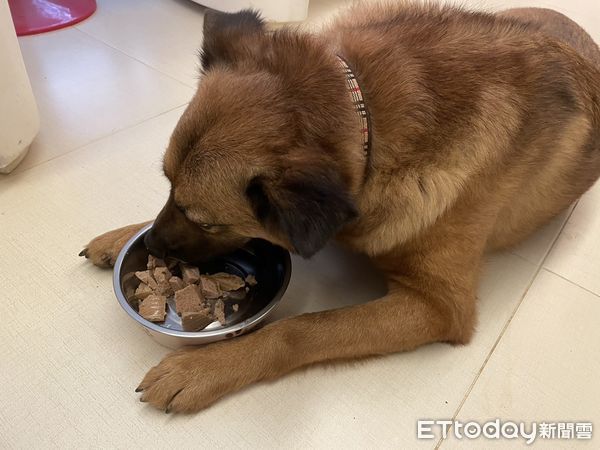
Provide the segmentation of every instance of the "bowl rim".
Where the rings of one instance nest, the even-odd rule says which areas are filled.
[[[261,310],[252,316],[238,323],[222,328],[214,330],[189,332],[170,329],[160,326],[141,317],[131,306],[127,300],[121,288],[121,276],[122,265],[130,247],[153,226],[153,222],[146,225],[128,240],[121,250],[115,262],[113,270],[113,288],[118,301],[127,314],[143,326],[149,330],[174,337],[185,338],[209,338],[213,337],[224,336],[231,332],[235,336],[237,332],[251,328],[264,320],[275,308],[280,303],[281,299],[286,291],[291,277],[292,266],[290,252],[282,248],[285,252],[285,256],[283,262],[285,270],[283,282],[276,294]]]

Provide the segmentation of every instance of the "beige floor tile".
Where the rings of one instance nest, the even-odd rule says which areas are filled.
[[[597,425],[600,421],[600,385],[597,380],[600,369],[600,332],[597,324],[600,313],[600,298],[549,272],[543,270],[536,279],[518,311],[467,399],[458,416],[458,420],[467,421],[471,420],[484,421],[497,418],[503,420],[532,422],[553,421],[590,421]],[[598,436],[591,441],[556,441],[538,439],[535,443],[535,448],[598,448]],[[505,440],[493,441],[481,439],[469,446],[477,448],[508,448],[525,447]],[[442,445],[442,449],[459,447],[465,443],[453,438]]]
[[[196,87],[198,75],[198,59],[197,50],[201,47],[203,22],[203,7],[189,0],[98,0],[98,12],[87,20],[77,25],[78,29],[142,62],[191,86]]]
[[[544,264],[546,268],[597,294],[600,294],[600,210],[598,206],[600,202],[600,183],[598,183],[582,197],[564,228],[555,245]]]
[[[160,73],[75,29],[71,28],[41,35],[21,37],[19,41],[40,112],[41,130],[25,159],[16,171],[23,170],[73,150],[94,140],[135,124],[186,103],[194,93],[192,88]]]
[[[511,249],[511,252],[537,265],[541,264],[551,247],[558,237],[565,223],[573,210],[574,204],[540,229],[536,231],[527,239]]]
[[[4,297],[0,382],[11,387],[3,396],[0,419],[3,441],[9,446],[66,446],[139,447],[186,447],[190,445],[229,447],[303,448],[336,445],[354,448],[376,445],[390,448],[422,446],[429,449],[432,443],[415,443],[415,422],[420,417],[450,416],[456,409],[532,277],[536,266],[512,254],[494,255],[487,266],[480,291],[481,311],[478,333],[470,346],[432,345],[415,352],[333,367],[319,367],[293,374],[276,382],[259,384],[229,397],[196,416],[168,416],[139,403],[133,390],[144,373],[168,351],[155,343],[121,310],[112,292],[110,271],[97,270],[76,255],[88,238],[117,226],[152,218],[161,206],[169,189],[160,172],[160,156],[182,108],[90,144],[72,153],[0,181],[0,225],[5,241],[0,266],[0,290]],[[293,279],[276,317],[360,302],[381,295],[384,282],[366,261],[331,246],[311,261],[295,259]]]

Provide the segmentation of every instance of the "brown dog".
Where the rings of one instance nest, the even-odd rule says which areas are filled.
[[[577,199],[600,175],[600,52],[589,36],[573,22],[554,11],[535,9],[511,10],[495,15],[431,5],[362,6],[343,15],[316,36],[288,28],[269,33],[257,15],[248,11],[230,15],[207,13],[202,58],[203,76],[196,94],[175,129],[164,159],[164,172],[171,182],[171,194],[146,241],[150,250],[157,255],[169,254],[185,259],[216,255],[259,236],[309,258],[333,238],[356,251],[368,254],[387,275],[390,290],[384,298],[362,305],[299,316],[276,322],[244,337],[171,354],[147,374],[140,386],[143,401],[173,411],[195,411],[250,383],[279,376],[308,364],[410,350],[430,342],[468,343],[474,330],[476,285],[483,252],[515,244]],[[126,240],[142,225],[134,225],[99,236],[83,252],[97,265],[110,265]],[[365,155],[361,120],[349,96],[346,76],[336,55],[344,57],[357,79],[368,110],[369,149]]]

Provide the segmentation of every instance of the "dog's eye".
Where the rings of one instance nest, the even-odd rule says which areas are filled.
[[[205,223],[200,223],[199,226],[205,231],[213,231],[216,227],[216,225],[215,224]]]

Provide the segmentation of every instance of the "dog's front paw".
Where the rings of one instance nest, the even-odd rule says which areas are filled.
[[[238,342],[229,341],[212,344],[198,348],[180,350],[170,354],[148,372],[135,392],[143,391],[140,401],[149,403],[157,408],[170,412],[182,412],[189,413],[198,411],[210,405],[223,396],[257,380],[261,378],[257,363],[251,361],[251,356],[242,354],[243,345],[238,345],[243,338],[237,338]]]
[[[130,238],[143,227],[147,223],[143,223],[128,226],[107,232],[93,239],[78,255],[83,256],[91,260],[91,262],[97,266],[106,268],[113,266],[120,251]]]

